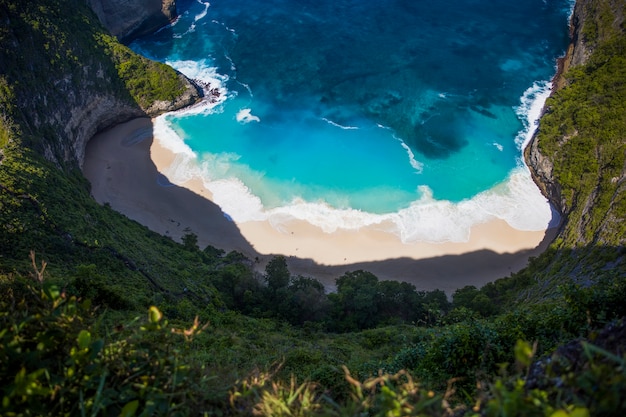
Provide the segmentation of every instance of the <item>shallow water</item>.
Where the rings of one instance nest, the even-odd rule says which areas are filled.
[[[385,223],[404,240],[467,240],[470,225],[497,217],[522,230],[544,230],[553,215],[547,202],[538,192],[521,160],[521,149],[532,131],[555,69],[555,58],[563,53],[567,43],[567,20],[572,4],[571,0],[483,1],[474,0],[410,1],[358,1],[342,0],[302,1],[179,1],[180,18],[174,25],[130,45],[137,51],[170,64],[190,77],[206,82],[220,91],[218,102],[159,118],[156,128],[159,139],[182,153],[166,174],[172,182],[181,182],[193,175],[201,176],[224,211],[236,221],[269,219],[275,224],[294,218],[305,219],[327,231]]]

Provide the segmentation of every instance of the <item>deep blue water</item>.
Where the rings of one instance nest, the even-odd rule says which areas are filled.
[[[175,24],[131,44],[134,49],[150,57],[169,63],[189,76],[209,83],[221,93],[217,104],[166,116],[160,126],[172,130],[159,134],[175,141],[182,139],[195,156],[173,167],[167,175],[182,180],[192,172],[203,177],[224,211],[240,221],[261,218],[277,211],[323,224],[334,208],[344,212],[404,217],[412,209],[411,222],[439,221],[422,213],[436,211],[436,218],[462,217],[478,206],[484,213],[467,215],[476,223],[491,215],[507,219],[518,217],[507,204],[484,196],[530,192],[526,184],[513,191],[511,176],[522,172],[521,147],[555,71],[555,58],[563,54],[567,41],[571,0],[447,0],[431,1],[409,0],[372,1],[358,0],[257,0],[179,1],[180,18]],[[545,218],[547,203],[539,210]],[[344,218],[340,227],[350,227]],[[537,200],[537,195],[521,199]]]

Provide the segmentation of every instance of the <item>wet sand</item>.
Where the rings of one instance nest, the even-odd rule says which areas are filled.
[[[479,286],[519,270],[526,266],[529,256],[536,256],[545,249],[556,233],[556,229],[550,229],[546,232],[527,232],[514,229],[502,220],[495,220],[472,227],[469,242],[457,243],[402,243],[396,235],[371,227],[327,233],[304,221],[293,221],[282,225],[278,231],[267,221],[257,221],[234,224],[211,199],[211,193],[203,187],[201,180],[192,179],[182,184],[174,185],[162,174],[175,158],[175,154],[163,147],[153,137],[151,119],[141,118],[117,126],[94,137],[88,144],[83,169],[85,175],[92,185],[92,196],[101,204],[108,203],[115,210],[159,233],[177,240],[190,231],[196,234],[201,248],[211,245],[226,251],[237,250],[256,262],[260,272],[275,253],[287,256],[291,273],[316,277],[329,289],[334,289],[334,280],[345,272],[361,269],[371,271],[381,279],[388,279],[411,282],[420,290],[442,289],[450,294],[457,288],[467,285]]]

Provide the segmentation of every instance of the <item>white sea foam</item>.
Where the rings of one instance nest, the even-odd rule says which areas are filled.
[[[413,152],[409,146],[400,137],[396,136],[392,129],[386,126],[377,123],[377,127],[382,129],[391,131],[392,137],[398,141],[405,150],[409,159],[410,165],[414,168],[417,173],[423,173],[423,163],[417,160]]]
[[[381,223],[385,220],[385,216],[368,213],[353,209],[336,209],[324,203],[319,202],[317,203],[306,202],[300,199],[295,199],[291,204],[266,211],[267,219],[274,228],[281,230],[281,225],[286,224],[293,220],[303,220],[318,227],[327,233],[332,233],[340,229],[353,230],[357,230],[363,227]]]
[[[390,216],[403,242],[423,241],[436,242],[463,242],[469,239],[471,227],[495,219],[501,219],[517,230],[532,231],[540,231],[546,229],[552,217],[552,213],[548,203],[533,182],[527,169],[520,167],[512,171],[508,178],[498,186],[458,203],[433,199],[430,190],[424,186],[420,188],[423,194],[421,199],[413,203],[410,207]]]
[[[235,222],[250,221],[258,221],[267,220],[267,215],[264,211],[261,201],[258,197],[253,195],[247,187],[239,179],[231,179],[227,180],[205,181],[204,186],[213,194],[213,201]]]
[[[191,79],[202,81],[203,83],[210,84],[212,88],[216,88],[225,89],[225,84],[229,78],[227,75],[219,74],[216,67],[211,65],[211,61],[207,59],[197,60],[198,61],[186,60],[174,60],[166,61],[166,63],[182,73],[187,77]]]
[[[212,20],[212,23],[220,25],[224,27],[225,29],[226,30],[232,33],[236,36],[236,32],[235,29],[229,27],[222,22],[221,22],[217,20]]]
[[[329,119],[323,117],[322,120],[333,126],[337,127],[344,130],[358,130],[359,128],[355,126],[345,126],[337,123]]]
[[[485,211],[500,219],[504,220],[515,229],[525,231],[536,231],[545,230],[551,222],[553,213],[548,200],[543,196],[533,180],[527,167],[518,167],[512,171],[507,180],[495,187],[480,194],[473,198],[483,207]]]
[[[215,113],[225,101],[232,97],[236,96],[236,92],[231,92],[225,87],[229,79],[228,75],[219,74],[216,67],[212,66],[210,60],[205,59],[196,61],[186,60],[166,61],[166,63],[182,73],[188,78],[194,80],[201,85],[205,93],[207,100],[203,100],[200,104],[192,106],[176,112],[178,114],[186,114]],[[218,91],[219,95],[212,94],[209,90]]]
[[[155,138],[156,138],[161,146],[178,155],[185,155],[195,159],[196,155],[189,146],[185,144],[184,140],[172,129],[166,119],[167,115],[161,115],[153,120],[153,129]]]
[[[267,220],[276,230],[284,230],[284,226],[295,220],[304,220],[330,234],[340,229],[355,230],[369,226],[377,226],[398,235],[403,242],[463,242],[469,239],[472,226],[495,219],[502,219],[517,230],[539,231],[545,230],[551,221],[552,213],[550,206],[533,182],[526,167],[519,167],[513,170],[507,179],[499,185],[472,198],[456,203],[434,199],[428,187],[420,187],[421,198],[408,207],[395,213],[375,214],[353,209],[336,209],[322,202],[308,202],[297,199],[283,206],[270,209],[264,207],[259,197],[254,195],[240,179],[217,179],[227,174],[232,163],[237,159],[237,155],[223,155],[205,156],[199,160],[178,135],[168,126],[166,116],[160,116],[155,123],[155,135],[163,146],[178,154],[173,164],[163,172],[172,183],[182,184],[192,178],[200,178],[207,189],[212,193],[213,199],[229,217],[238,223]]]
[[[194,22],[196,22],[203,18],[207,15],[208,10],[210,6],[210,4],[207,0],[207,2],[205,2],[201,0],[197,0],[197,2],[203,6],[203,10],[199,13],[195,15],[194,20]]]
[[[238,113],[237,112],[236,117],[237,122],[245,124],[252,122],[260,122],[260,118],[259,117],[252,114],[251,113],[251,109],[247,108],[246,108],[239,110]]]
[[[416,159],[414,154],[411,149],[404,141],[399,138],[395,137],[401,144],[401,145],[406,151],[409,158],[410,165],[414,168],[417,173],[422,173],[423,171],[423,163],[420,162]]]
[[[169,127],[165,116],[161,116],[155,120],[155,136],[163,146],[178,154],[174,162],[163,172],[172,183],[181,184],[193,178],[200,178],[207,189],[212,193],[213,199],[231,219],[238,223],[267,220],[276,230],[284,230],[284,226],[295,220],[304,220],[330,234],[340,229],[355,230],[369,226],[375,226],[398,235],[403,242],[463,242],[469,239],[472,226],[495,219],[502,219],[517,230],[539,231],[546,229],[552,217],[550,206],[534,184],[527,169],[523,167],[515,168],[503,183],[472,198],[458,203],[434,199],[428,187],[420,187],[421,198],[408,207],[395,213],[375,214],[353,209],[335,209],[322,202],[313,203],[297,199],[283,206],[270,209],[264,208],[260,198],[256,196],[238,179],[215,179],[227,174],[231,165],[238,157],[234,155],[222,155],[206,156],[199,160],[178,135]]]
[[[267,220],[276,230],[283,230],[283,226],[294,220],[304,220],[330,234],[340,229],[353,230],[376,225],[398,235],[403,242],[464,242],[469,239],[472,226],[496,219],[501,219],[517,230],[540,231],[547,228],[552,217],[550,206],[532,181],[528,171],[520,167],[512,172],[508,179],[499,186],[459,203],[433,199],[432,194],[426,186],[420,187],[423,196],[409,207],[396,213],[384,214],[374,214],[352,209],[335,209],[324,203],[311,203],[296,199],[290,204],[268,210],[264,209],[259,199],[250,193],[250,190],[237,180],[221,181],[207,185],[213,194],[216,202],[237,222]]]
[[[526,90],[520,99],[521,103],[515,110],[518,117],[522,122],[524,126],[523,130],[519,132],[515,139],[515,143],[521,151],[526,147],[532,138],[537,128],[539,119],[546,100],[550,96],[552,85],[549,81],[536,81],[533,85]]]
[[[198,4],[200,4],[202,8],[200,12],[195,15],[193,20],[185,32],[181,34],[175,34],[171,35],[175,38],[180,39],[186,36],[187,34],[195,32],[197,22],[202,19],[207,15],[210,4],[208,1],[196,0]],[[178,23],[179,18],[176,19],[175,23]],[[189,11],[186,11],[185,14],[189,14]]]

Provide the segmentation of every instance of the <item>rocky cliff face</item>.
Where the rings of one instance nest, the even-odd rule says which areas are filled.
[[[131,39],[134,37],[152,32],[174,20],[176,17],[176,7],[175,0],[86,0],[98,17],[100,21],[113,35],[118,37],[122,41]]]
[[[587,43],[582,33],[584,22],[587,16],[587,6],[590,1],[584,0],[579,0],[575,5],[570,22],[570,37],[571,41],[565,56],[559,59],[558,64],[558,70],[556,75],[553,80],[553,89],[557,90],[564,87],[567,84],[563,76],[571,67],[585,64],[591,54],[591,47]]]
[[[118,73],[119,56],[134,56],[130,51],[120,54],[113,50],[127,50],[99,28],[93,13],[82,0],[49,1],[42,7],[35,2],[15,2],[13,7],[6,9],[0,8],[0,21],[5,29],[0,35],[0,84],[10,85],[9,94],[0,93],[0,120],[9,120],[21,126],[21,139],[24,145],[39,152],[58,165],[82,165],[86,143],[99,131],[116,124],[139,116],[152,116],[192,104],[199,99],[198,90],[181,73],[177,76],[183,93],[174,99],[161,101],[157,100],[142,107],[131,94]],[[108,7],[133,3],[137,8],[146,1],[107,1]],[[133,72],[137,77],[149,77],[145,70]],[[135,17],[148,15],[148,11],[134,13]],[[64,11],[69,7],[73,9],[71,15]],[[133,14],[128,8],[124,14]],[[97,2],[103,6],[105,0]],[[108,17],[114,20],[116,14]]]
[[[168,111],[172,111],[195,103],[199,97],[197,90],[184,76],[180,75],[180,79],[186,86],[185,92],[173,102],[157,101],[147,108],[143,109],[131,100],[105,89],[93,89],[93,85],[88,79],[98,77],[97,65],[83,66],[83,75],[80,80],[71,79],[69,83],[59,80],[55,80],[55,84],[67,84],[56,88],[53,94],[66,97],[61,108],[55,105],[56,100],[45,97],[40,98],[43,102],[52,104],[52,108],[44,111],[44,117],[35,121],[35,127],[53,128],[61,133],[57,140],[45,141],[43,151],[46,158],[59,164],[76,161],[80,167],[84,159],[84,154],[87,142],[98,132],[115,125],[137,117],[154,116]],[[102,82],[111,82],[110,78],[103,78]]]
[[[547,104],[537,133],[525,151],[525,156],[535,180],[544,193],[562,212],[565,220],[558,241],[568,247],[595,247],[602,246],[620,248],[626,243],[626,141],[624,134],[626,127],[626,90],[624,83],[626,68],[624,53],[626,46],[626,3],[622,0],[577,0],[571,20],[571,41],[566,56],[560,59],[558,71],[553,81],[553,93]]]
[[[553,92],[565,87],[566,81],[563,75],[573,66],[582,65],[586,62],[590,54],[590,50],[586,43],[582,34],[583,23],[586,15],[585,10],[588,0],[578,0],[575,5],[570,21],[570,37],[571,41],[564,57],[558,59],[558,69],[553,81]],[[555,180],[553,174],[553,161],[547,156],[541,153],[536,135],[524,151],[525,158],[535,181],[546,197],[562,212],[565,205],[561,193],[561,187]]]
[[[93,91],[88,85],[81,89],[73,90],[70,112],[64,111],[61,116],[58,111],[53,113],[47,122],[52,124],[59,119],[65,127],[63,131],[67,138],[67,142],[61,142],[60,149],[56,150],[49,143],[44,155],[49,159],[57,162],[60,154],[63,161],[77,161],[81,168],[87,143],[97,132],[137,117],[154,116],[188,106],[196,102],[200,98],[197,89],[180,73],[179,78],[185,86],[184,93],[172,101],[157,101],[147,108],[142,108],[135,103],[117,95],[111,94],[105,90],[101,92],[99,90]],[[71,147],[64,146],[61,143],[71,143]],[[83,71],[87,74],[90,69],[85,67]]]
[[[610,0],[578,0],[575,5],[570,23],[570,35],[571,41],[565,56],[558,60],[558,69],[553,81],[553,93],[568,86],[567,72],[572,68],[586,64],[591,56],[598,41],[606,30],[601,27],[602,23],[598,20],[605,15],[610,15],[612,29],[619,32],[624,23],[623,5],[619,5],[620,1]],[[561,210],[568,211],[567,205],[561,191],[561,186],[555,179],[553,174],[554,162],[550,155],[542,154],[536,135],[525,151],[525,157],[537,184],[547,197]],[[565,144],[568,139],[565,135],[561,141]],[[594,32],[593,36],[584,34],[586,29],[588,34]],[[585,24],[592,29],[585,28]]]

